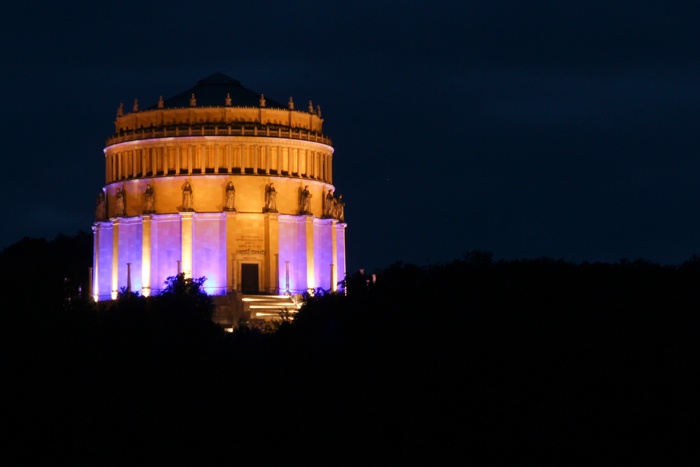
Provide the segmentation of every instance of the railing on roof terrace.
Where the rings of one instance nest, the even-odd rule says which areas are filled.
[[[331,145],[331,139],[327,136],[306,130],[274,125],[251,124],[247,123],[239,124],[184,124],[142,128],[134,130],[122,130],[106,140],[106,146],[135,140],[191,136],[260,136],[299,139]]]

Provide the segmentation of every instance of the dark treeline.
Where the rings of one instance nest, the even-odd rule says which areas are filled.
[[[0,252],[4,289],[2,327],[3,422],[11,444],[36,446],[23,452],[28,459],[49,452],[75,460],[180,461],[193,455],[201,464],[212,458],[256,462],[320,461],[329,464],[430,462],[443,463],[457,455],[494,461],[565,452],[569,459],[586,455],[606,459],[615,453],[630,457],[669,454],[668,443],[694,439],[698,400],[700,289],[700,257],[676,266],[662,266],[644,261],[574,264],[550,259],[494,261],[489,253],[474,252],[452,262],[421,267],[396,263],[373,277],[355,273],[346,282],[347,295],[318,292],[307,301],[295,321],[282,323],[274,333],[244,325],[229,334],[211,322],[211,304],[192,281],[174,280],[165,295],[148,299],[125,293],[114,307],[96,306],[65,284],[81,284],[90,262],[90,237],[83,234],[47,242],[27,239]]]

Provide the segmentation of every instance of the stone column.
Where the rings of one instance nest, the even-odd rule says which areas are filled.
[[[181,239],[182,251],[182,271],[185,275],[185,277],[192,278],[193,256],[193,212],[181,212],[182,240]]]
[[[214,150],[215,154],[214,161],[214,171],[215,173],[219,173],[220,163],[219,149],[219,145],[218,144],[214,144]]]
[[[280,176],[282,175],[282,166],[283,168],[282,159],[282,150],[281,146],[277,146],[277,156],[278,160],[277,169],[277,175]]]
[[[242,143],[240,146],[240,170],[241,174],[245,174],[245,158],[245,150],[246,146]]]
[[[120,221],[117,217],[112,220],[113,224],[113,243],[112,266],[112,289],[111,294],[112,300],[116,300],[119,290],[118,277],[119,249],[119,225]]]
[[[279,213],[266,213],[264,217],[265,226],[264,251],[263,282],[264,291],[271,293],[279,294],[278,285],[278,269],[279,247]]]
[[[331,223],[332,251],[332,256],[331,277],[331,286],[330,290],[334,292],[337,291],[337,263],[338,259],[337,250],[337,237],[336,230],[337,220],[333,219]]]
[[[306,254],[306,262],[307,290],[312,291],[317,285],[315,280],[314,257],[314,239],[313,216],[307,215],[305,219]]]
[[[155,148],[150,148],[151,162],[151,172],[153,176],[157,176],[157,149]]]
[[[234,273],[235,271],[235,265],[234,261],[235,255],[235,238],[236,216],[236,212],[227,211],[225,212],[226,232],[226,265],[227,272],[226,285],[228,291],[233,291],[237,289],[236,278]]]
[[[92,298],[96,301],[98,300],[99,292],[98,286],[99,282],[98,280],[99,262],[100,258],[99,257],[99,229],[100,225],[97,223],[92,227],[93,233],[93,273],[91,279],[91,294]]]
[[[265,156],[264,155],[265,161],[265,172],[268,176],[270,173],[270,166],[271,168],[270,159],[270,147],[266,144],[263,148]]]
[[[151,215],[143,215],[142,234],[142,295],[146,297],[150,296],[151,290],[151,243]]]
[[[180,167],[182,154],[181,148],[180,146],[176,146],[174,150],[175,152],[175,175],[179,175],[180,171]]]
[[[260,165],[259,156],[259,147],[258,145],[254,145],[252,146],[253,156],[253,174],[258,174],[258,170]]]
[[[192,146],[187,145],[187,154],[188,174],[192,174],[193,162]]]

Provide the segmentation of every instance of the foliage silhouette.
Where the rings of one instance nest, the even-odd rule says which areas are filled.
[[[453,455],[466,446],[470,456],[499,454],[503,458],[536,451],[609,452],[626,447],[620,435],[636,436],[632,458],[644,436],[654,435],[650,446],[661,446],[668,427],[681,427],[697,413],[700,357],[700,258],[695,256],[679,266],[663,266],[640,260],[575,264],[547,258],[496,261],[489,253],[471,252],[454,261],[423,266],[395,263],[373,276],[357,273],[344,278],[345,293],[314,291],[292,322],[282,322],[274,333],[245,326],[226,334],[211,321],[213,305],[202,289],[203,279],[170,278],[163,295],[148,298],[123,292],[111,308],[81,300],[65,301],[64,272],[83,268],[79,254],[72,265],[53,249],[58,243],[27,239],[0,252],[0,264],[32,272],[34,268],[19,263],[49,258],[45,264],[60,264],[58,271],[39,271],[48,282],[42,298],[19,278],[7,273],[3,314],[1,358],[4,381],[3,415],[15,439],[60,446],[55,452],[83,455],[86,446],[128,457],[135,438],[154,448],[139,453],[145,460],[169,454],[180,459],[191,445],[193,455],[219,454],[230,460],[231,452],[254,453],[256,463],[273,463],[308,454],[355,464],[375,461],[384,454],[391,460],[439,462],[435,454]],[[62,239],[71,249],[82,241]],[[615,440],[616,446],[604,446],[602,440]]]

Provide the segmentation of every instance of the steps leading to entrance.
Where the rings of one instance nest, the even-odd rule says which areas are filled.
[[[249,312],[250,319],[277,320],[281,319],[281,313],[286,311],[292,315],[298,311],[301,306],[294,296],[280,295],[243,295],[242,298],[245,312]]]

